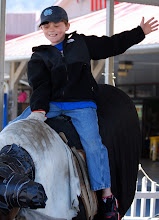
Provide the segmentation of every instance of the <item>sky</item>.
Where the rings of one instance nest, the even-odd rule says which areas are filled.
[[[16,13],[27,12],[38,11],[42,11],[43,9],[52,5],[57,1],[55,0],[13,0],[15,1],[11,0],[6,0],[6,12],[11,13]]]

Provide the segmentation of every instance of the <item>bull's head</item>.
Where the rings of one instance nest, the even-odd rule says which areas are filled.
[[[40,208],[44,208],[46,204],[47,197],[44,190],[43,186],[41,184],[34,182],[35,173],[35,169],[33,161],[31,157],[28,152],[21,147],[15,144],[11,144],[13,145],[8,145],[2,148],[0,152],[0,212],[7,216],[13,208],[30,208],[35,209]]]

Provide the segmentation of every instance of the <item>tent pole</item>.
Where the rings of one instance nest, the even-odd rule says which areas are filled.
[[[107,0],[106,15],[106,35],[108,36],[112,36],[114,33],[114,0]],[[114,73],[114,58],[112,57],[105,59],[105,84],[115,85],[114,84],[114,77],[113,79]]]
[[[3,111],[4,95],[4,56],[5,40],[5,20],[6,14],[5,16],[6,12],[6,0],[0,0],[0,131],[2,130],[3,126]]]

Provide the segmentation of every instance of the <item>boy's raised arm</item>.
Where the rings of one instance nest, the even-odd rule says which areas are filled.
[[[157,20],[154,20],[154,17],[153,17],[146,22],[145,23],[145,19],[143,16],[140,24],[140,25],[145,35],[146,35],[154,31],[158,30],[158,27],[159,25]]]

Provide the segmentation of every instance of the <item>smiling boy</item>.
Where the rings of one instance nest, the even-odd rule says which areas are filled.
[[[25,117],[45,121],[47,117],[50,118],[58,116],[62,114],[71,117],[72,122],[77,131],[86,154],[87,164],[91,187],[92,191],[102,190],[103,209],[102,219],[106,219],[115,220],[119,219],[118,207],[116,198],[112,195],[108,154],[107,148],[103,145],[99,133],[98,120],[96,110],[96,97],[98,89],[98,85],[92,75],[90,63],[91,59],[96,60],[103,59],[123,53],[131,46],[138,43],[144,39],[145,35],[157,30],[158,23],[152,18],[145,23],[143,17],[140,25],[136,28],[109,37],[86,36],[75,32],[66,34],[70,26],[67,14],[63,8],[56,6],[52,6],[43,10],[41,14],[41,22],[40,26],[45,36],[51,43],[51,45],[42,45],[38,47],[34,47],[32,56],[28,64],[28,81],[33,90],[30,102],[30,106],[25,113]]]
[[[61,21],[57,23],[51,22],[41,25],[41,29],[42,29],[46,38],[50,41],[53,46],[58,44],[62,42],[65,38],[65,32],[69,30],[70,24],[63,21]]]

